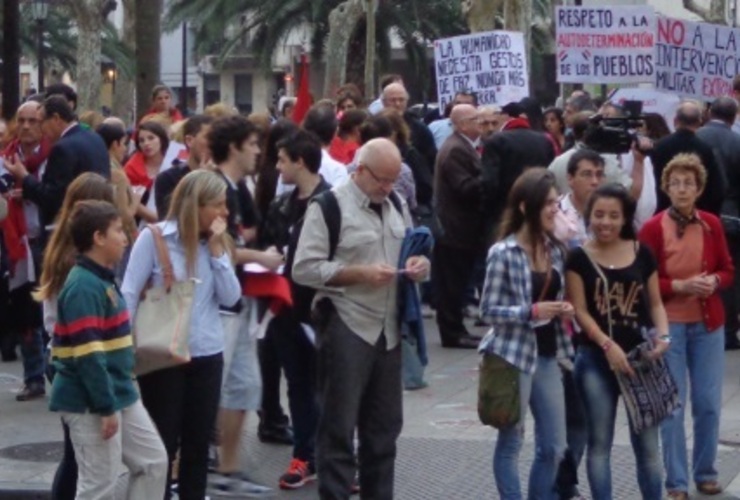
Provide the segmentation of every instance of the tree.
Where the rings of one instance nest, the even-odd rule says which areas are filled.
[[[137,63],[136,78],[136,119],[141,118],[150,107],[150,93],[154,86],[159,83],[161,67],[161,23],[163,7],[163,0],[135,0],[135,51]]]
[[[127,122],[135,120],[137,116],[132,116],[134,108],[134,100],[136,88],[135,83],[135,67],[130,71],[119,71],[115,85],[114,91],[113,114],[122,118]],[[136,9],[135,0],[122,0],[124,12],[123,21],[123,27],[121,35],[121,42],[128,52],[134,55],[136,44]]]
[[[727,10],[727,4],[726,0],[710,0],[710,4],[708,8],[702,5],[701,6],[697,0],[683,0],[683,4],[684,8],[697,15],[707,22],[718,24],[727,24],[726,12]]]
[[[79,110],[98,110],[100,103],[100,91],[102,80],[101,72],[102,48],[102,34],[107,14],[108,0],[66,0],[76,21],[77,33],[77,69],[76,76]]]

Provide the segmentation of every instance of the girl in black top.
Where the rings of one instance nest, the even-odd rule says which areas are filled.
[[[640,329],[654,327],[658,333],[654,348],[649,355],[654,360],[667,350],[668,321],[660,297],[656,262],[650,250],[637,244],[634,223],[635,203],[623,186],[608,184],[597,189],[590,198],[585,211],[585,218],[592,237],[582,247],[572,251],[566,264],[566,279],[568,294],[574,305],[577,319],[586,340],[577,353],[575,367],[576,383],[584,404],[588,425],[587,469],[592,497],[605,500],[612,499],[610,455],[613,440],[617,403],[620,392],[615,372],[635,375],[625,354],[644,340]],[[636,435],[630,424],[630,436],[636,459],[638,484],[644,500],[660,499],[662,494],[662,467],[658,444],[658,426],[649,427]],[[607,287],[602,280],[602,275],[607,279]]]

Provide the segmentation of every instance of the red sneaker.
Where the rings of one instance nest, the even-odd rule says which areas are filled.
[[[279,481],[279,485],[281,489],[296,489],[316,480],[317,476],[316,475],[315,466],[311,463],[293,457],[287,471],[281,477]]]

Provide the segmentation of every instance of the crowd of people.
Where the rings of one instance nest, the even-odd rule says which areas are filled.
[[[3,361],[15,361],[19,346],[25,375],[18,402],[45,397],[50,384],[49,406],[60,415],[66,446],[51,492],[54,499],[110,499],[123,463],[130,473],[128,498],[260,497],[274,495],[274,486],[258,484],[239,464],[247,415],[256,415],[260,441],[293,446],[292,458],[276,485],[293,490],[317,480],[321,499],[393,498],[396,443],[403,425],[402,391],[427,385],[407,381],[407,367],[427,364],[422,317],[435,318],[442,346],[498,356],[517,369],[521,419],[498,430],[492,471],[501,499],[522,498],[518,465],[528,407],[535,418],[535,454],[528,480],[529,499],[580,498],[577,472],[584,457],[592,498],[613,498],[610,462],[621,376],[634,376],[633,352],[644,345],[645,362],[664,360],[677,387],[680,408],[655,425],[629,429],[642,498],[688,498],[691,480],[703,494],[721,493],[716,467],[724,350],[738,348],[738,286],[732,261],[740,255],[740,139],[737,100],[722,96],[709,105],[683,100],[670,127],[661,115],[646,114],[628,152],[614,154],[592,149],[593,116],[624,117],[622,106],[576,90],[558,107],[544,108],[532,97],[499,106],[479,106],[475,92],[459,91],[446,109],[419,113],[409,108],[409,94],[400,75],[385,75],[379,97],[371,102],[353,84],[341,87],[334,99],[319,100],[298,118],[294,99],[283,96],[273,113],[242,115],[221,103],[185,119],[173,105],[171,91],[162,85],[152,90],[150,111],[130,128],[122,119],[77,110],[74,89],[56,84],[20,106],[4,137],[0,181],[0,350]],[[151,287],[170,287],[173,282],[194,284],[188,330],[189,361],[133,376],[136,363],[137,314]],[[693,461],[689,466],[684,422],[689,386],[694,427]],[[287,384],[288,412],[281,405],[281,377]],[[475,334],[467,319],[489,330],[485,338]]]

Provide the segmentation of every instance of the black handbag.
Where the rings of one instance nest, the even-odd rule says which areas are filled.
[[[643,430],[659,424],[663,420],[681,406],[676,384],[663,358],[649,359],[646,355],[653,347],[653,341],[647,340],[625,354],[636,376],[632,377],[624,373],[615,372],[628,416],[634,432],[638,434]],[[601,279],[604,287],[604,296],[607,301],[609,286],[606,276],[598,265],[584,248],[583,250]],[[607,310],[609,337],[613,339],[612,330],[611,307],[607,306]]]

